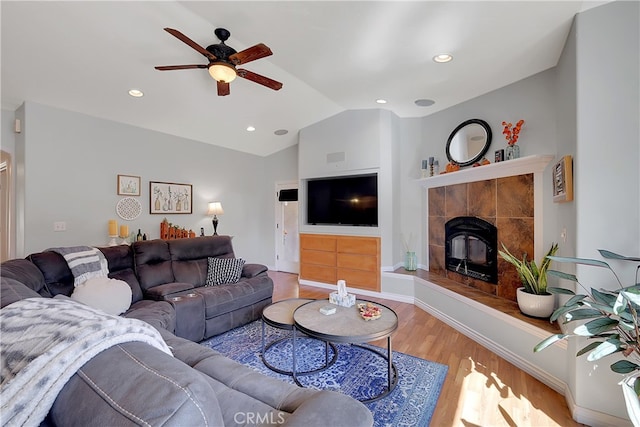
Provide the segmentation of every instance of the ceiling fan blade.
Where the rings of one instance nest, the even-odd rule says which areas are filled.
[[[211,53],[179,31],[171,28],[164,28],[164,30],[180,40],[211,60],[216,60],[217,58]]]
[[[230,94],[230,87],[229,83],[222,82],[218,81],[217,86],[218,96],[225,96]]]
[[[163,71],[172,70],[193,69],[207,69],[209,65],[196,64],[194,65],[183,65],[163,66],[159,66],[153,67],[157,70]]]
[[[273,54],[269,47],[261,43],[236,53],[229,56],[229,60],[236,65],[244,64]]]
[[[283,84],[267,77],[252,72],[244,69],[238,69],[237,74],[238,76],[249,80],[275,90],[278,90],[282,88]]]

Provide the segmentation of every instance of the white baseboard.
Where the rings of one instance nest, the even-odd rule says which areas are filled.
[[[576,405],[574,398],[569,388],[567,386],[564,395],[569,409],[573,419],[582,424],[595,427],[634,427],[630,420],[582,407]]]
[[[379,292],[366,290],[350,287],[348,287],[348,292],[358,295],[381,298],[412,304],[414,304],[415,297],[411,296],[402,295],[385,292]],[[332,290],[332,291],[336,290],[336,286],[318,282],[301,279],[299,279],[299,284],[317,287]]]

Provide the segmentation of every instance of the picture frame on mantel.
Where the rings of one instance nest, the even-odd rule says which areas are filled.
[[[117,176],[117,194],[127,196],[140,196],[141,179],[140,176],[136,176],[119,174]]]
[[[569,154],[561,158],[560,161],[555,164],[552,169],[553,195],[553,202],[568,202],[573,200],[573,187],[572,164],[572,158]]]
[[[185,184],[165,182],[159,182],[149,181],[150,206],[150,214],[192,214],[192,184]]]

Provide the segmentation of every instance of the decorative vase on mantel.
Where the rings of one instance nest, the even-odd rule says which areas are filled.
[[[505,152],[505,159],[507,160],[516,159],[520,157],[520,149],[518,145],[519,144],[511,144],[506,147]]]

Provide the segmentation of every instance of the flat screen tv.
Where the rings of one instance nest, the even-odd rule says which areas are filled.
[[[312,225],[374,226],[378,226],[378,197],[377,174],[372,174],[314,179],[307,180],[307,223]]]

